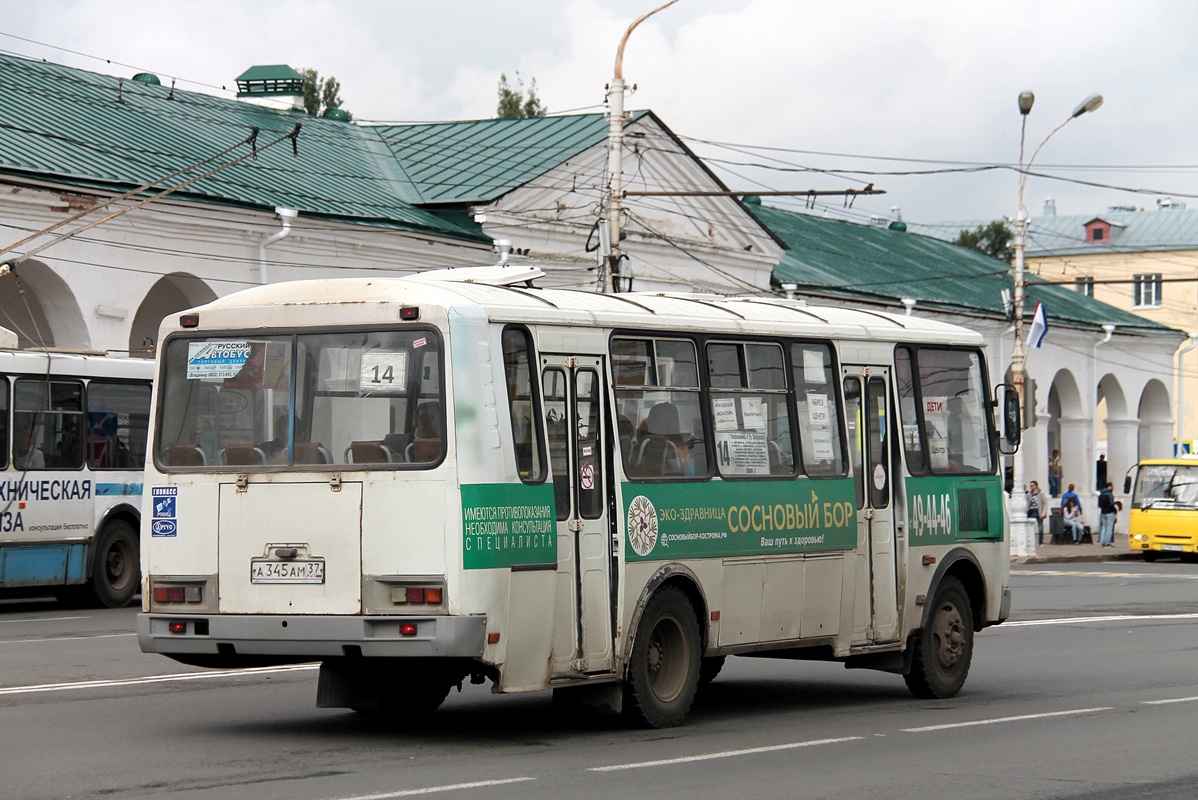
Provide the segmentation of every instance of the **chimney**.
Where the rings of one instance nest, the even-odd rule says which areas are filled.
[[[1054,198],[1046,198],[1044,202],[1043,213],[1043,217],[1056,217],[1056,207]]]
[[[238,90],[237,99],[265,107],[283,110],[299,110],[303,109],[304,85],[304,77],[288,65],[266,65],[252,67],[236,78]]]

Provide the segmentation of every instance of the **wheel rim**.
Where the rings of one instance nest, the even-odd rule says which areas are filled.
[[[932,626],[932,632],[934,643],[934,656],[936,664],[942,671],[949,672],[958,665],[964,655],[966,640],[966,631],[960,611],[955,603],[948,601],[940,606]]]
[[[687,676],[686,645],[686,636],[681,624],[674,616],[666,616],[661,619],[654,628],[647,649],[646,656],[649,684],[655,696],[664,703],[672,702],[680,695],[685,685]]]
[[[125,589],[131,579],[132,551],[125,542],[113,541],[104,555],[105,577],[109,585],[115,590]]]

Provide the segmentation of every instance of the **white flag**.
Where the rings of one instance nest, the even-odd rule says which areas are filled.
[[[1048,330],[1048,324],[1045,310],[1041,303],[1037,303],[1029,332],[1028,342],[1032,347],[1039,348]]]

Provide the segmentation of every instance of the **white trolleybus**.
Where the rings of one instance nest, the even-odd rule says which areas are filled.
[[[317,705],[402,714],[435,709],[467,677],[503,692],[554,689],[556,700],[617,712],[654,727],[678,724],[729,655],[831,660],[901,674],[918,697],[952,697],[967,679],[976,633],[1010,613],[1008,530],[994,413],[980,335],[925,319],[767,299],[733,299],[697,295],[599,294],[534,288],[535,267],[453,269],[416,278],[295,282],[242,291],[163,322],[144,513],[154,522],[143,542],[143,610],[137,626],[141,648],[190,664],[222,668],[319,660]],[[1003,419],[1018,427],[1018,403],[1011,402]]]
[[[140,588],[138,532],[153,370],[152,360],[44,350],[18,350],[16,334],[0,327],[0,595],[51,591],[67,600],[87,600],[109,607],[125,607]]]

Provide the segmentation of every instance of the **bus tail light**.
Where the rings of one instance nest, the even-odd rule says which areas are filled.
[[[152,592],[153,603],[201,603],[204,599],[201,585],[191,585],[154,585]]]
[[[172,634],[185,634],[187,630],[187,623],[184,621],[170,621],[168,624],[168,631]]]
[[[399,627],[399,632],[401,636],[413,636],[417,634],[418,630],[418,626],[414,623],[402,623]]]
[[[402,605],[440,605],[443,601],[443,586],[391,586],[391,600],[393,604]]]

